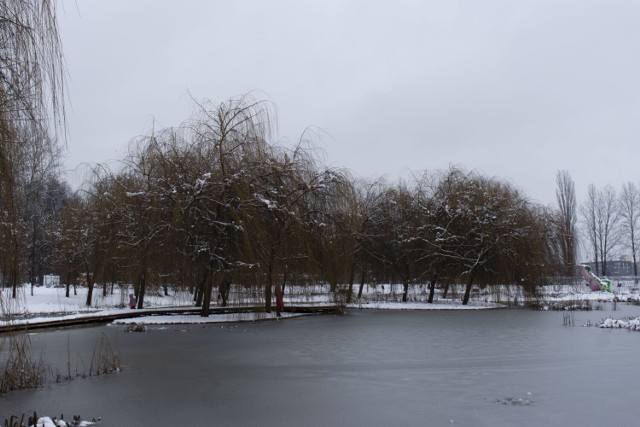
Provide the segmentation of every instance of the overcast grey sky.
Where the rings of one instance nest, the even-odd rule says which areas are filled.
[[[532,199],[546,204],[555,202],[555,173],[566,168],[574,179],[580,202],[589,184],[619,188],[624,181],[640,182],[640,0],[496,0],[360,1],[338,0],[308,1],[252,1],[64,0],[60,9],[60,28],[68,68],[69,132],[67,167],[123,158],[129,140],[152,129],[177,125],[188,117],[193,109],[191,97],[219,101],[254,90],[278,107],[278,142],[295,142],[309,125],[326,131],[320,142],[329,165],[348,168],[359,177],[387,176],[392,181],[412,170],[440,169],[457,164],[512,181]]]

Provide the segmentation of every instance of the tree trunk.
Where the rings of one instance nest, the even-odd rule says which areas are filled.
[[[364,266],[361,267],[361,272],[360,283],[358,293],[358,299],[361,299],[365,282]]]
[[[447,298],[448,293],[450,285],[447,282],[444,287],[443,294],[442,298],[445,299]]]
[[[194,301],[196,307],[200,307],[202,306],[204,285],[205,284],[201,283],[195,288]]]
[[[208,273],[207,275],[207,280],[204,281],[203,298],[202,304],[201,317],[208,317],[210,313],[210,306],[212,291],[212,285],[211,280],[208,280]]]
[[[437,279],[437,272],[434,272],[434,273],[430,282],[429,287],[429,293],[427,302],[431,304],[433,302],[435,290],[435,287]]]
[[[271,313],[271,305],[273,282],[273,272],[275,260],[276,253],[274,248],[272,246],[270,254],[268,267],[267,272],[267,281],[265,291],[265,310],[267,313]]]
[[[228,305],[229,291],[230,293],[231,284],[230,280],[226,277],[224,277],[223,280],[219,286],[219,292],[221,300],[221,303],[222,307],[226,307]]]
[[[146,271],[143,271],[141,275],[140,274],[140,279],[138,293],[136,296],[137,298],[137,309],[142,309],[144,306],[144,299],[146,291]]]
[[[18,270],[17,254],[13,253],[12,264],[12,298],[15,299],[17,298],[18,276],[19,273]]]
[[[355,270],[355,263],[351,263],[349,282],[347,298],[346,302],[351,304],[352,299]]]
[[[208,277],[208,269],[205,268],[200,279],[200,282],[196,285],[195,290],[194,299],[196,307],[202,307],[203,303],[204,295],[205,288]]]
[[[288,280],[289,270],[288,272],[288,267],[286,264],[283,276],[282,285],[282,289],[283,293],[285,292],[287,280]]]
[[[69,298],[70,296],[70,291],[72,276],[72,274],[69,270],[67,273],[66,287],[65,292],[65,297]]]
[[[35,250],[36,244],[36,234],[35,229],[36,227],[34,219],[33,226],[31,255],[30,272],[31,292],[31,296],[35,295],[34,294],[34,288],[36,284],[36,248]]]
[[[272,285],[273,287],[273,265],[274,264],[270,263],[267,273],[267,281],[265,291],[265,310],[267,313],[271,313]]]
[[[403,292],[402,301],[407,303],[408,297],[409,284],[408,279],[403,279]]]
[[[464,294],[462,302],[463,305],[467,305],[469,300],[471,291],[473,284],[473,273],[469,273],[469,275]]]
[[[17,275],[14,270],[14,274],[13,274],[11,279],[12,283],[12,298],[15,299],[17,298],[17,288],[18,284]]]
[[[93,293],[94,285],[93,276],[89,273],[87,272],[86,280],[88,289],[87,292],[87,296],[85,304],[90,307],[91,305]]]

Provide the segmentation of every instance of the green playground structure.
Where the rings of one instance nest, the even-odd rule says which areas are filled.
[[[596,276],[588,265],[580,265],[579,268],[580,272],[587,282],[593,291],[598,291],[611,292],[611,281],[607,278],[600,278]]]

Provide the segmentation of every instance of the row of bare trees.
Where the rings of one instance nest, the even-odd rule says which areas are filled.
[[[617,255],[630,255],[634,268],[634,276],[637,277],[638,230],[640,226],[640,190],[634,182],[628,182],[623,185],[619,193],[612,187],[608,185],[600,189],[592,184],[588,187],[587,198],[580,210],[582,216],[583,230],[586,242],[586,253],[593,257],[598,272],[605,277],[608,273],[607,263]]]
[[[575,185],[569,173],[563,170],[557,173],[557,206],[555,232],[559,254],[568,275],[575,270],[579,241],[583,240],[586,258],[592,257],[598,274],[607,275],[607,262],[620,255],[630,255],[634,270],[633,274],[637,279],[638,232],[640,225],[640,189],[633,181],[623,184],[619,193],[609,184],[599,190],[594,184],[589,184],[586,200],[578,207],[575,194]]]

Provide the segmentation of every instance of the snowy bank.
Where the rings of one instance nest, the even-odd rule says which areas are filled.
[[[601,328],[626,329],[630,331],[640,331],[640,317],[634,317],[636,318],[631,318],[627,320],[615,319],[609,318],[605,319],[602,323],[598,325]]]
[[[145,309],[133,310],[126,308],[129,294],[133,292],[130,286],[116,286],[104,295],[100,286],[95,287],[91,306],[86,305],[87,288],[79,287],[66,298],[64,288],[26,286],[20,287],[17,298],[11,298],[10,289],[0,290],[1,314],[0,327],[10,325],[38,324],[70,320],[114,317],[116,324],[170,324],[235,322],[269,320],[275,317],[275,313],[254,312],[214,313],[204,319],[197,313],[173,315],[161,311],[195,311],[192,294],[186,291],[170,289],[169,295],[159,292],[149,292],[145,297]],[[533,302],[522,294],[522,288],[515,286],[474,287],[470,301],[466,306],[460,303],[462,287],[451,286],[448,298],[443,298],[439,289],[433,303],[426,303],[428,288],[422,284],[410,287],[407,302],[402,302],[402,285],[379,285],[365,285],[361,298],[345,305],[348,309],[387,310],[470,310],[491,309]],[[598,302],[639,301],[638,291],[634,284],[622,282],[612,293],[591,291],[587,286],[575,285],[541,286],[536,302],[541,308],[554,309],[558,307],[572,309]],[[325,285],[297,286],[288,286],[285,295],[285,306],[312,307],[335,304],[336,295]],[[247,296],[246,290],[232,289],[229,302],[230,309],[238,311],[249,306],[262,304],[259,295]],[[303,313],[285,313],[284,318],[299,316]],[[212,307],[218,306],[212,301]]]
[[[199,315],[154,315],[134,318],[120,319],[114,320],[111,324],[118,325],[172,325],[195,324],[206,324],[232,322],[246,322],[266,320],[273,320],[297,317],[309,315],[305,313],[293,313],[283,312],[280,317],[277,317],[275,312],[271,313],[240,312],[236,313],[213,314],[208,317],[202,317]]]
[[[148,294],[145,298],[145,308],[133,310],[125,307],[131,290],[125,287],[103,296],[100,288],[95,288],[92,306],[85,305],[87,289],[79,287],[66,298],[64,288],[54,288],[25,286],[20,288],[16,299],[11,298],[10,289],[0,290],[0,299],[2,303],[2,316],[0,320],[0,326],[35,324],[97,318],[124,317],[131,315],[132,318],[114,320],[115,324],[140,324],[148,325],[171,324],[195,324],[268,320],[277,318],[275,313],[253,312],[211,313],[209,317],[200,317],[199,313],[174,315],[159,315],[158,311],[176,309],[195,309],[191,294],[184,291],[171,291],[170,295],[158,294]],[[357,302],[345,305],[351,309],[403,310],[473,310],[502,307],[500,304],[475,300],[471,300],[468,305],[462,305],[459,300],[437,300],[430,305],[413,293],[410,302],[398,302],[399,294],[394,291],[394,286],[382,285],[375,287],[367,287],[363,297]],[[285,295],[285,306],[315,307],[320,305],[334,304],[333,295],[325,285],[298,289],[290,287],[291,291]],[[247,307],[247,303],[237,296],[230,303],[230,309]],[[305,314],[282,312],[282,318],[298,317]],[[145,312],[149,316],[140,316]],[[214,302],[211,307],[218,307]]]

